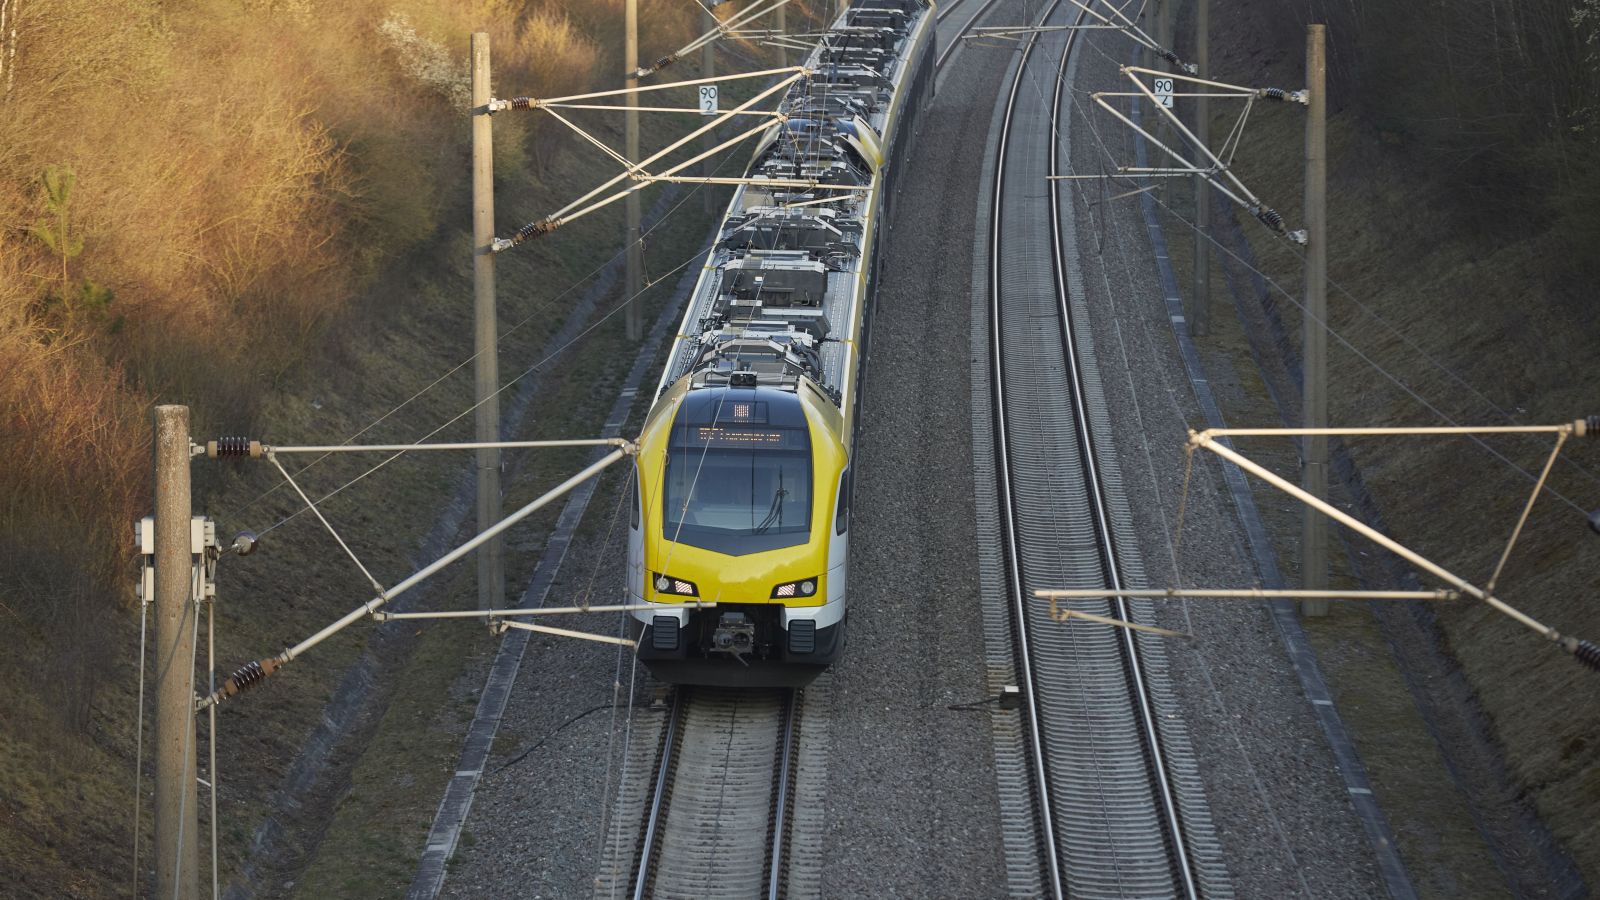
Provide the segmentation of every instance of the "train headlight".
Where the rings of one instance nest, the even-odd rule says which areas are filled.
[[[698,597],[698,587],[692,582],[677,578],[661,573],[654,573],[654,585],[658,593],[679,596]]]
[[[805,579],[778,584],[773,589],[771,595],[772,599],[786,599],[810,597],[815,595],[818,589],[819,578],[814,577]]]

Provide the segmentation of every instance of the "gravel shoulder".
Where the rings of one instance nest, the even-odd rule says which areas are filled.
[[[622,772],[622,753],[631,723],[665,716],[649,708],[651,698],[627,649],[538,634],[530,639],[492,751],[441,892],[442,897],[510,896],[556,898],[585,896],[591,893],[605,838],[605,809],[622,777],[648,777],[648,773]],[[621,498],[615,476],[604,481],[591,504],[585,528],[574,541],[551,592],[551,605],[567,605],[587,594],[599,602],[625,594],[622,568],[615,561],[626,558],[626,520],[608,529]],[[601,617],[552,617],[548,623],[557,627],[606,632]]]
[[[1005,892],[1000,820],[986,694],[973,511],[969,382],[971,258],[978,174],[1008,50],[973,45],[953,58],[911,153],[898,163],[909,167],[886,242],[875,308],[856,459],[857,494],[851,551],[852,589],[848,654],[833,672],[833,707],[823,896],[1000,896]],[[993,14],[996,23],[1020,17],[1020,4]]]
[[[951,709],[985,699],[972,512],[969,395],[965,374],[973,210],[976,206],[977,172],[1007,50],[968,47],[958,55],[910,158],[899,161],[914,173],[898,198],[879,283],[856,460],[857,486],[848,653],[827,678],[827,689],[807,692],[826,721],[820,895],[994,896],[1003,892],[999,821],[987,709]],[[630,713],[628,684],[636,685],[631,713],[637,729],[655,729],[648,680],[612,652],[542,637],[531,640],[494,749],[444,886],[443,896],[581,896],[593,891],[608,826],[605,811],[624,777],[637,782],[651,773],[622,770]],[[556,587],[603,597],[621,595],[622,534],[605,542],[601,526],[590,540],[575,541]],[[610,513],[604,487],[591,508],[591,519]]]
[[[917,173],[902,189],[880,279],[858,449],[849,652],[830,676],[828,733],[822,896],[999,896],[1007,890],[987,712],[958,708],[986,698],[973,511],[969,384],[971,260],[979,168],[1007,50],[969,46],[955,61],[911,157],[902,161]],[[1224,852],[1241,896],[1371,897],[1382,893],[1372,862],[1325,745],[1265,610],[1253,604],[1174,604],[1164,611],[1166,623],[1195,634],[1195,641],[1171,646],[1172,662]],[[538,638],[531,642],[495,750],[444,888],[446,896],[579,896],[591,891],[605,833],[604,809],[623,775],[619,761],[627,724],[631,660],[608,649]],[[1131,204],[1097,204],[1081,193],[1075,209],[1103,374],[1124,474],[1152,582],[1165,584],[1173,567],[1172,531],[1183,486],[1182,437],[1199,418],[1171,338],[1142,222]],[[1252,583],[1255,577],[1217,472],[1200,464],[1190,485],[1182,576],[1187,583]],[[603,596],[620,594],[621,533],[605,541],[603,522],[574,546],[559,586]],[[1100,171],[1101,149],[1086,135],[1071,148],[1079,171]],[[1110,59],[1092,53],[1079,76],[1084,84],[1112,84]],[[630,713],[642,727],[650,716],[648,688],[639,687]],[[590,517],[607,519],[616,495],[602,489]]]

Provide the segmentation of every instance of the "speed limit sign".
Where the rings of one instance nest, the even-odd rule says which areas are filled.
[[[702,116],[716,116],[718,111],[718,87],[714,85],[702,85],[698,87],[699,97],[699,111]]]
[[[1174,89],[1174,79],[1169,77],[1155,77],[1153,81],[1153,92],[1161,105],[1168,109],[1172,109],[1174,105],[1173,97]]]

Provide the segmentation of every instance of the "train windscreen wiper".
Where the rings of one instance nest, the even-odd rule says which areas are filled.
[[[782,526],[782,503],[788,492],[783,488],[783,470],[780,466],[778,474],[779,485],[774,495],[771,506],[763,520],[754,530],[754,534],[764,534],[775,524]]]

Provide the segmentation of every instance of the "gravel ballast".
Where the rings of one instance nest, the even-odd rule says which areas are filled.
[[[1193,641],[1172,644],[1172,665],[1227,862],[1240,896],[1372,897],[1384,894],[1369,846],[1339,778],[1333,755],[1292,669],[1266,607],[1239,601],[1179,601],[1163,604],[1164,625],[1194,635]],[[1186,505],[1180,568],[1173,534],[1184,489],[1183,445],[1188,429],[1203,423],[1175,344],[1149,238],[1135,199],[1106,200],[1123,189],[1082,188],[1073,192],[1081,258],[1107,398],[1112,407],[1114,437],[1152,584],[1255,585],[1259,579],[1214,459],[1197,454]],[[1127,47],[1118,37],[1092,36],[1078,70],[1070,151],[1074,173],[1097,173],[1134,159],[1129,132],[1086,100],[1087,90],[1122,90],[1117,66]],[[1225,390],[1233,372],[1214,373],[1214,387]]]
[[[828,718],[821,896],[999,896],[1006,891],[978,600],[970,403],[972,255],[980,167],[1009,49],[972,45],[956,57],[918,139],[884,247],[857,451],[848,650],[821,695]],[[1171,604],[1163,623],[1196,635],[1170,647],[1173,670],[1228,866],[1241,897],[1370,897],[1382,892],[1364,836],[1343,792],[1332,758],[1265,610],[1254,603]],[[539,636],[532,639],[443,892],[445,896],[573,897],[591,893],[605,835],[605,804],[619,789],[626,710],[632,665],[612,649]],[[1172,573],[1172,531],[1183,483],[1182,436],[1200,418],[1175,350],[1139,209],[1128,201],[1086,207],[1086,189],[1074,204],[1094,332],[1122,470],[1151,581],[1163,585]],[[1189,494],[1183,554],[1185,583],[1252,584],[1256,576],[1215,467],[1198,461]],[[591,586],[597,601],[622,595],[623,528],[602,541],[616,496],[602,491],[588,515],[601,521],[596,538],[574,544],[555,592],[573,597]],[[1078,88],[1111,89],[1118,79],[1112,59],[1090,49],[1081,64]],[[1070,150],[1079,171],[1099,173],[1104,156],[1086,124]],[[639,728],[655,728],[647,688],[640,688],[632,714]],[[1098,116],[1106,143],[1131,158],[1127,143]],[[1021,21],[1021,3],[994,13],[990,23]],[[1118,37],[1091,38],[1120,54]],[[593,629],[593,621],[551,623]]]

